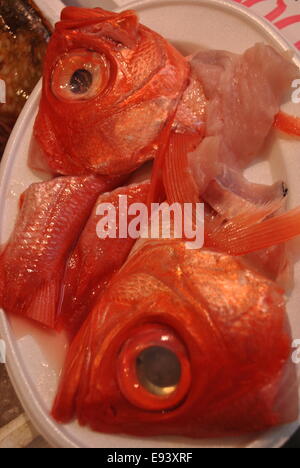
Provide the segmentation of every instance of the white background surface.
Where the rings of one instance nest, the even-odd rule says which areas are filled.
[[[295,15],[299,15],[298,22],[280,29],[284,36],[293,43],[300,41],[300,0],[231,0],[226,0],[230,3],[237,3],[245,6],[249,8],[257,14],[263,17],[267,16],[276,9],[282,5],[282,13],[272,21],[275,26],[280,21]],[[94,7],[111,8],[112,3],[121,7],[129,1],[127,0],[63,0],[66,5],[75,5],[87,7]],[[299,48],[300,50],[300,43]]]

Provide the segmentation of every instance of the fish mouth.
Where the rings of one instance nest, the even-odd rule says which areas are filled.
[[[136,407],[149,411],[161,411],[172,410],[182,404],[189,392],[191,385],[191,367],[188,353],[185,346],[173,330],[158,324],[148,324],[139,330],[122,345],[119,356],[117,376],[120,390],[126,400]]]

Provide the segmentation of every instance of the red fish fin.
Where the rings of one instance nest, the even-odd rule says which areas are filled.
[[[44,284],[37,292],[33,300],[27,310],[25,314],[28,318],[40,323],[45,326],[52,329],[55,327],[57,311],[58,302],[60,294],[61,288],[61,280],[59,277],[58,279],[54,279]]]
[[[294,136],[300,137],[300,119],[299,117],[291,116],[283,112],[279,112],[275,119],[274,126],[277,129],[284,133]]]
[[[207,239],[207,247],[211,241],[218,242],[218,236],[222,235],[227,236],[227,241],[230,236],[234,236],[236,232],[249,226],[252,226],[262,221],[278,212],[282,208],[283,200],[279,201],[275,199],[259,206],[254,205],[250,206],[250,205],[244,210],[233,216],[228,216],[224,217],[223,213],[217,215],[213,214],[210,209],[206,211],[205,228]],[[227,251],[225,244],[223,249],[219,246],[220,251]]]
[[[284,243],[300,235],[300,207],[283,214],[270,218],[262,222],[258,215],[252,214],[239,216],[208,235],[206,245],[236,256],[243,255],[254,252],[276,245]]]
[[[272,185],[257,184],[249,181],[239,172],[226,166],[222,166],[219,175],[210,182],[206,189],[202,194],[204,201],[217,213],[226,220],[233,218],[242,213],[249,212],[254,207],[258,209],[276,201],[278,205],[278,210],[282,207],[288,192],[286,185],[282,180]]]
[[[192,151],[200,142],[201,138],[199,135],[190,135],[177,133],[173,133],[171,136],[169,147],[166,153],[165,162],[163,172],[163,180],[168,202],[171,203],[195,203],[199,202],[199,195],[197,185],[191,172],[189,166],[188,157],[188,153]]]
[[[67,423],[72,419],[75,413],[76,405],[76,399],[86,362],[86,356],[90,353],[86,352],[89,346],[90,328],[90,320],[88,319],[84,324],[75,338],[70,347],[65,364],[57,395],[53,406],[52,413],[53,417],[58,421],[62,423]]]
[[[127,10],[119,15],[116,21],[116,25],[119,29],[112,32],[111,37],[114,38],[114,37],[123,43],[126,47],[132,48],[137,44],[138,36],[139,20],[136,13],[131,10]]]
[[[170,136],[171,126],[173,122],[173,118],[165,128],[161,137],[160,147],[154,163],[151,180],[150,188],[148,196],[148,206],[150,207],[152,203],[165,201],[165,193],[163,181],[163,169],[167,148],[170,140]]]

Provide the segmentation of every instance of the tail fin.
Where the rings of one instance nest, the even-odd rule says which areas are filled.
[[[61,289],[61,277],[55,278],[41,286],[36,293],[30,305],[27,309],[24,315],[29,318],[46,326],[50,328],[55,328],[57,311],[57,307],[60,295]]]

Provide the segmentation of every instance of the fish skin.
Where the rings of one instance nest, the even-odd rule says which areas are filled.
[[[213,180],[218,179],[226,172],[241,172],[259,155],[274,123],[275,117],[278,113],[285,94],[299,73],[295,65],[272,48],[263,44],[257,44],[239,55],[223,51],[206,50],[201,51],[190,58],[191,72],[202,84],[207,101],[205,113],[205,136],[192,151],[187,149],[185,154],[179,155],[185,150],[177,135],[171,135],[169,149],[165,157],[172,162],[181,159],[178,165],[185,166],[186,180],[175,173],[172,181],[169,174],[164,175],[168,199],[174,200],[179,195],[186,202],[201,197]],[[271,199],[274,194],[273,187],[259,187],[254,184],[250,186],[249,182],[241,176],[238,184],[243,191],[252,191],[253,199],[257,196],[258,202],[262,191],[270,191],[267,198]],[[166,172],[170,172],[169,163]],[[191,193],[193,187],[194,197]]]
[[[206,190],[202,195],[203,200],[223,218],[228,219],[233,218],[239,214],[249,212],[255,207],[259,208],[273,204],[274,208],[274,213],[284,206],[288,192],[287,185],[283,182],[278,182],[269,186],[261,184],[256,184],[248,181],[240,172],[231,170],[224,166],[223,174],[211,182],[208,186]]]
[[[56,178],[51,181],[31,185],[21,197],[20,211],[15,229],[8,243],[1,254],[0,261],[0,304],[7,314],[18,314],[32,319],[50,328],[54,327],[61,290],[61,286],[66,262],[71,249],[76,241],[90,214],[99,193],[112,189],[115,185],[115,180],[92,176],[74,177]]]
[[[278,113],[286,92],[290,90],[291,83],[299,74],[297,67],[288,59],[279,54],[275,49],[261,42],[246,50],[242,56],[223,51],[204,51],[197,54],[192,58],[191,64],[192,68],[202,83],[209,102],[207,112],[207,129],[206,136],[211,137],[217,136],[221,138],[219,155],[220,161],[237,168],[242,169],[246,167],[258,156],[274,122],[275,117]]]
[[[273,246],[261,251],[255,252],[244,257],[245,261],[250,263],[250,267],[258,270],[263,275],[274,281],[288,293],[291,291],[294,284],[294,277],[293,260],[291,252],[287,244],[283,244]]]
[[[48,166],[52,172],[67,175],[94,173],[109,175],[117,175],[130,173],[146,161],[155,157],[160,141],[160,136],[168,119],[173,116],[181,96],[188,83],[190,67],[187,61],[162,37],[139,23],[136,14],[131,11],[118,14],[99,9],[87,9],[68,7],[62,12],[62,20],[57,25],[49,44],[46,57],[43,87],[40,109],[35,124],[34,135],[42,149]],[[58,60],[67,51],[71,52],[78,49],[92,50],[105,55],[109,77],[105,89],[91,99],[77,101],[58,98],[54,93],[51,85],[53,73],[70,73],[65,68],[60,72]],[[41,166],[45,168],[45,161],[41,161]],[[34,168],[38,168],[36,160]]]
[[[278,114],[282,120],[284,115],[278,112],[285,93],[292,81],[299,73],[295,65],[275,51],[272,47],[261,44],[257,44],[240,56],[224,51],[201,51],[190,59],[192,72],[201,80],[208,102],[206,111],[205,134],[196,147],[189,148],[189,133],[173,132],[169,140],[169,146],[164,156],[163,173],[164,189],[168,202],[193,203],[203,200],[217,213],[208,214],[206,226],[207,230],[206,246],[233,255],[245,255],[260,251],[253,262],[273,278],[280,277],[280,282],[290,283],[288,263],[281,246],[277,246],[299,235],[299,213],[297,209],[286,215],[281,215],[288,189],[282,180],[271,186],[252,184],[242,174],[242,170],[249,165],[252,160],[258,156],[274,123],[274,118]],[[270,251],[278,251],[280,259],[274,269],[266,257]],[[268,217],[276,215],[276,219],[260,223]],[[224,221],[233,220],[222,227]]]
[[[124,238],[112,238],[100,239],[97,235],[97,224],[101,218],[97,214],[97,207],[103,203],[109,203],[114,206],[118,217],[119,213],[118,205],[120,196],[127,196],[128,207],[134,203],[146,203],[150,182],[145,182],[117,189],[111,193],[101,194],[98,199],[91,215],[82,233],[74,250],[71,254],[67,263],[63,284],[64,294],[59,314],[59,326],[68,331],[70,335],[74,336],[95,304],[99,296],[107,287],[112,277],[122,266],[125,262],[136,241],[130,237]],[[134,218],[129,215],[128,224]]]
[[[290,397],[288,406],[279,411],[286,374],[290,352],[291,337],[287,324],[283,291],[276,284],[244,265],[243,260],[205,250],[187,250],[181,241],[148,241],[135,251],[121,271],[117,274],[71,345],[52,415],[60,422],[67,422],[76,415],[80,423],[100,432],[123,433],[140,436],[167,435],[173,434],[197,438],[237,435],[263,430],[296,419],[298,413],[296,388]],[[173,331],[186,348],[190,360],[192,380],[190,391],[183,402],[173,410],[153,412],[140,409],[132,404],[124,397],[116,376],[116,367],[120,350],[127,340],[149,324],[158,324]]]
[[[204,91],[203,85],[192,68],[191,69],[188,85],[183,94],[178,107],[173,126],[173,130],[178,132],[205,135],[207,116],[207,112],[208,100]]]

